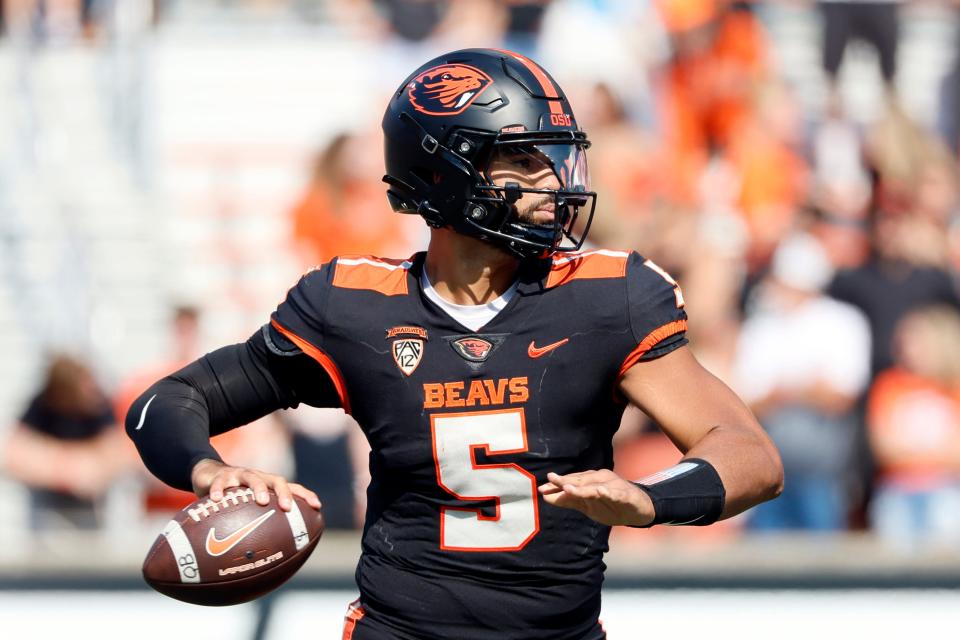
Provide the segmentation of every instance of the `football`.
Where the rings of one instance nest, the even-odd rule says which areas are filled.
[[[286,513],[280,508],[275,494],[271,491],[269,504],[262,506],[255,502],[253,489],[243,487],[226,491],[222,500],[215,502],[206,497],[191,503],[169,521],[148,552],[142,568],[145,581],[157,591],[175,599],[199,605],[218,606],[237,604],[254,599],[276,588],[292,576],[305,562],[317,544],[324,529],[323,515],[298,497],[294,497],[292,510]]]

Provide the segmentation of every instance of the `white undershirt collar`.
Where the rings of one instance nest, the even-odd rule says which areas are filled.
[[[485,304],[471,305],[462,305],[453,303],[446,300],[439,295],[431,283],[424,268],[421,272],[421,285],[425,295],[451,317],[459,323],[473,331],[477,331],[488,323],[510,302],[517,290],[518,282],[514,282],[501,296]]]

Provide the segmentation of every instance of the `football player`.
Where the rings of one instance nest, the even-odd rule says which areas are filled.
[[[150,387],[130,408],[127,428],[148,468],[164,482],[218,500],[229,487],[250,486],[264,505],[270,488],[287,509],[294,493],[319,508],[317,495],[272,473],[230,466],[211,446],[208,438],[285,407],[341,407],[356,418],[371,445],[368,505],[357,576],[360,598],[349,610],[344,637],[356,640],[476,638],[593,640],[606,637],[597,619],[609,526],[707,525],[779,494],[783,473],[777,452],[744,404],[724,384],[700,366],[685,344],[686,317],[681,289],[668,273],[636,253],[581,249],[595,209],[596,194],[590,191],[585,152],[590,145],[561,89],[537,63],[507,50],[471,49],[445,54],[416,69],[393,94],[384,118],[387,197],[395,211],[422,216],[432,231],[428,250],[405,259],[342,255],[304,275],[264,326],[245,343],[219,349]],[[613,472],[611,440],[628,402],[638,406],[656,421],[684,454],[677,465],[636,483]]]

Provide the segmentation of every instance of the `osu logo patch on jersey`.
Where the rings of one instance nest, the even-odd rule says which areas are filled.
[[[410,376],[418,366],[422,358],[424,347],[424,341],[420,339],[405,338],[396,340],[391,344],[391,351],[396,364],[405,375]]]
[[[430,69],[422,73],[411,81],[408,86],[409,100],[416,110],[429,115],[442,116],[452,116],[462,113],[492,83],[492,79],[484,72],[474,67],[462,64],[445,64]]]
[[[457,354],[463,358],[471,362],[484,362],[497,347],[504,341],[504,335],[468,335],[466,336],[450,336],[445,338]]]
[[[462,338],[451,343],[455,350],[463,357],[472,361],[484,361],[487,357],[493,348],[493,344],[481,338],[471,337],[466,338]]]

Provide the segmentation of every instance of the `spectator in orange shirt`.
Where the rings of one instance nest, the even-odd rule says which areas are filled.
[[[771,82],[759,88],[756,94],[755,110],[752,115],[741,120],[728,143],[725,154],[740,182],[738,198],[736,204],[746,224],[749,235],[747,255],[748,264],[754,272],[768,263],[776,248],[792,229],[799,209],[807,196],[808,169],[799,149],[802,145],[799,107],[790,92],[782,85]]]
[[[333,138],[316,159],[310,184],[292,211],[294,243],[303,260],[304,266],[318,264],[338,255],[374,254],[395,257],[406,257],[412,253],[422,226],[417,216],[386,216],[382,184],[371,180],[368,176],[380,174],[382,143],[369,136],[341,133]]]
[[[726,147],[745,119],[754,117],[754,91],[767,74],[766,43],[762,28],[751,12],[741,8],[732,8],[727,0],[657,0],[656,4],[672,45],[673,57],[664,70],[660,90],[661,115],[673,161],[674,174],[678,176],[680,192],[692,197],[693,183],[711,154]]]
[[[876,461],[878,486],[871,507],[871,522],[880,536],[894,545],[914,550],[931,542],[960,547],[960,315],[953,307],[933,306],[910,312],[899,324],[896,335],[895,365],[878,376],[870,392],[868,404],[868,425],[871,444]]]
[[[670,178],[668,168],[662,165],[662,144],[629,117],[622,99],[608,83],[598,82],[592,88],[585,115],[592,139],[591,178],[597,192],[604,194],[603,202],[598,202],[598,214],[592,222],[591,238],[597,245],[630,251],[641,247],[645,255],[676,256],[684,251],[673,246],[662,250],[660,245],[680,242],[684,247],[689,241],[689,233],[676,240],[677,232],[689,232],[688,226],[679,223],[680,215],[669,203],[671,196],[668,185]]]
[[[674,56],[664,70],[658,87],[671,193],[674,200],[704,206],[716,195],[703,192],[705,170],[717,164],[724,165],[722,170],[733,177],[737,193],[734,202],[749,234],[746,256],[750,270],[755,273],[767,263],[777,245],[790,230],[796,212],[806,193],[806,165],[799,150],[801,138],[800,113],[794,97],[771,75],[764,30],[748,7],[725,0],[657,0],[656,4],[671,41]]]

